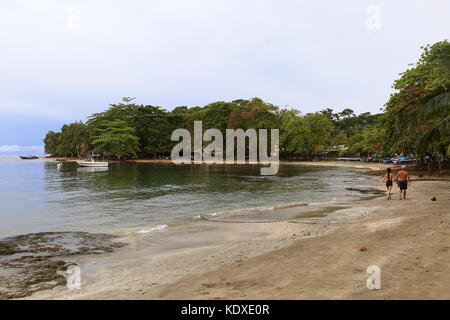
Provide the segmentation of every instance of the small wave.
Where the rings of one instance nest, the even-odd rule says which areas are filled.
[[[309,204],[302,202],[300,203],[294,203],[283,205],[279,205],[272,208],[276,209],[286,209],[296,207],[302,206],[306,206]]]
[[[329,201],[319,202],[314,202],[308,204],[310,205],[321,205],[325,204],[334,203],[336,202],[336,198],[333,198],[333,199]]]
[[[236,214],[249,213],[253,213],[262,211],[273,210],[276,208],[272,206],[268,207],[257,207],[240,209],[230,210],[216,212],[208,214],[208,216],[219,216],[229,214],[231,215]]]
[[[162,231],[168,228],[169,227],[165,224],[161,225],[159,225],[154,227],[143,229],[136,232],[140,234],[150,233],[156,231]]]

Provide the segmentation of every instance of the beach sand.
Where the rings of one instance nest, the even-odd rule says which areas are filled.
[[[343,208],[332,212],[327,220],[296,220],[272,223],[235,223],[200,221],[188,225],[170,228],[164,231],[126,237],[118,240],[129,244],[115,252],[94,256],[72,257],[73,261],[80,265],[82,274],[82,285],[80,290],[69,290],[62,286],[38,292],[26,298],[31,299],[450,299],[450,293],[450,219],[450,185],[448,181],[413,181],[408,199],[400,201],[396,193],[389,202],[382,197],[354,202],[350,208]],[[366,268],[374,264],[381,268],[381,290],[368,290],[366,286]],[[434,195],[438,201],[429,200]]]
[[[391,201],[380,198],[363,205],[375,206],[377,208],[364,218],[343,225],[327,235],[296,241],[292,246],[253,258],[240,265],[232,264],[202,275],[188,277],[169,286],[160,294],[160,298],[175,299],[191,298],[198,299],[212,298],[231,299],[238,298],[261,299],[450,299],[450,293],[450,201],[449,182],[415,182],[409,199],[400,201],[396,195]],[[372,264],[381,267],[381,290],[368,290],[366,286],[366,268]],[[437,197],[437,201],[430,201],[432,195]],[[364,247],[368,251],[360,251]]]

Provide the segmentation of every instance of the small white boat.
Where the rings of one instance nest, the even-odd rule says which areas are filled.
[[[79,166],[86,167],[107,167],[109,166],[109,162],[97,162],[93,160],[89,161],[77,161],[77,163]]]

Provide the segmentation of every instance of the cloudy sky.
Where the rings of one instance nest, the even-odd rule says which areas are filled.
[[[138,103],[158,105],[170,110],[178,105],[201,106],[213,101],[258,97],[283,107],[297,108],[304,112],[316,111],[328,106],[337,110],[347,107],[359,112],[378,112],[392,92],[391,85],[400,72],[419,57],[420,46],[449,38],[450,24],[450,0],[408,0],[386,1],[345,0],[341,1],[259,0],[150,0],[146,1],[78,0],[16,0],[0,2],[0,153],[36,152],[47,130],[58,130],[63,123],[85,119],[90,113],[101,111],[124,96],[136,97]]]

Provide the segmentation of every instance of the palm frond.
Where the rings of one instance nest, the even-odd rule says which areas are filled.
[[[443,116],[441,115],[446,115],[450,114],[450,92],[445,92],[434,97],[427,102],[424,107],[420,109],[417,115],[418,119],[417,119],[419,123],[426,122],[437,118]]]
[[[426,131],[422,137],[418,142],[418,151],[425,151],[433,142],[437,142],[441,140],[443,136],[447,136],[450,135],[450,114],[436,122]]]

